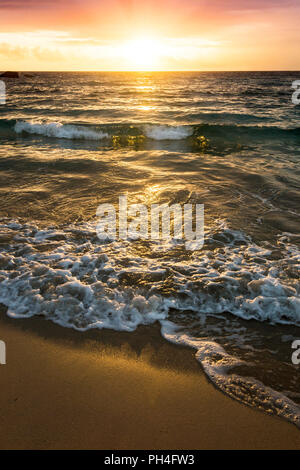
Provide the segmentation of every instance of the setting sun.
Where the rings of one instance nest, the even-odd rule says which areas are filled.
[[[159,60],[162,54],[162,46],[157,39],[151,38],[141,38],[128,41],[122,47],[122,53],[124,60],[128,63],[128,67],[138,70],[151,70],[159,65]]]

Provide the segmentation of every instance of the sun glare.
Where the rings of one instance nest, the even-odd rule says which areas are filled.
[[[158,40],[151,38],[139,38],[141,39],[136,39],[126,42],[122,48],[122,54],[124,59],[130,68],[137,70],[150,70],[154,69],[159,65],[159,61],[161,54],[162,49]]]

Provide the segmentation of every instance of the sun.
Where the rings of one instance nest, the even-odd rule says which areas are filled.
[[[161,56],[162,48],[159,41],[153,38],[138,38],[136,39],[130,40],[125,43],[122,48],[122,55],[125,61],[127,66],[134,70],[152,70],[156,68],[159,64]]]

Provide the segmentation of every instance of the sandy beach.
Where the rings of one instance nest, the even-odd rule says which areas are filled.
[[[191,350],[167,343],[160,336],[159,329],[141,327],[134,333],[121,333],[107,330],[82,333],[60,327],[43,319],[17,320],[9,319],[1,309],[0,336],[7,346],[7,364],[0,366],[1,393],[0,398],[0,449],[240,449],[296,449],[300,447],[299,430],[287,422],[251,409],[232,400],[218,391],[209,383],[195,359]]]

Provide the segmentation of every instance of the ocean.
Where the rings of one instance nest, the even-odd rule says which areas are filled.
[[[300,107],[292,103],[292,82],[300,78],[300,72],[234,72],[230,73],[166,72],[117,73],[30,73],[17,80],[6,80],[6,105],[0,105],[0,303],[6,306],[8,315],[17,319],[39,315],[64,327],[85,331],[91,328],[133,331],[141,325],[160,325],[162,335],[166,340],[194,348],[196,358],[210,381],[225,394],[246,404],[287,419],[300,427],[300,387],[299,366],[292,361],[292,344],[300,338],[299,235],[300,167]],[[120,195],[126,195],[130,204],[205,204],[205,240],[202,250],[188,251],[179,240],[99,240],[96,231],[96,210],[100,203],[117,204]]]

